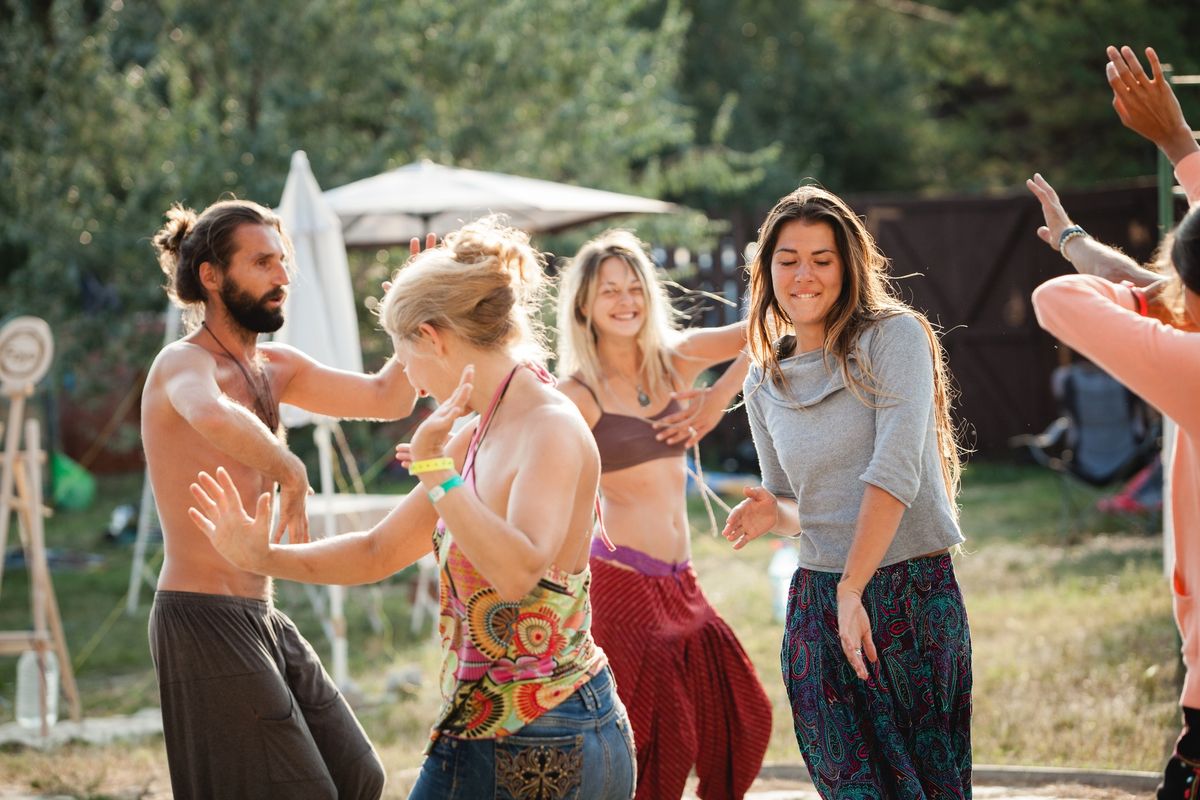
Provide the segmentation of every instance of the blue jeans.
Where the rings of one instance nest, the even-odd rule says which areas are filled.
[[[512,735],[494,739],[469,740],[440,736],[425,761],[408,800],[629,800],[635,789],[635,761],[632,734],[626,711],[616,693],[610,671],[607,667],[559,705]]]

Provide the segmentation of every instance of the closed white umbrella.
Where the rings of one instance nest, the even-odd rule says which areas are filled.
[[[293,243],[293,275],[289,289],[284,326],[274,335],[274,340],[291,344],[325,365],[360,373],[363,368],[356,310],[340,219],[324,197],[303,151],[296,151],[292,157],[291,167],[277,211]],[[291,407],[285,407],[283,421],[290,427],[311,423],[311,415]]]
[[[680,208],[671,203],[630,195],[499,173],[448,167],[424,160],[330,190],[324,195],[342,222],[345,244],[351,246],[392,246],[432,232],[440,236],[488,213],[505,213],[513,226],[531,233],[548,232],[620,214],[656,214],[677,212]]]
[[[293,271],[286,308],[285,324],[274,335],[274,341],[290,344],[325,365],[348,371],[362,372],[362,355],[352,286],[340,220],[324,198],[304,151],[295,151],[277,212],[293,244]],[[331,439],[333,421],[284,404],[280,416],[287,427],[315,424],[314,439],[318,447],[321,495],[309,502],[310,514],[319,513],[324,524],[324,536],[336,535],[334,487],[332,477],[333,453]],[[344,614],[345,588],[330,585],[328,615],[324,623],[332,646],[332,678],[343,690],[349,687],[348,652]]]

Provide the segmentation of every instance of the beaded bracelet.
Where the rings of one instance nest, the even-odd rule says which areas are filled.
[[[1064,248],[1067,243],[1075,238],[1088,236],[1085,230],[1079,225],[1072,225],[1063,229],[1059,236],[1058,245],[1059,252],[1066,258]]]

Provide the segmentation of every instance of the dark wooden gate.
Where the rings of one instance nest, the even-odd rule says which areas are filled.
[[[896,281],[906,299],[942,327],[951,370],[961,393],[957,411],[968,427],[967,443],[979,452],[994,454],[1006,449],[1008,439],[1015,434],[1041,430],[1058,414],[1050,390],[1050,373],[1066,357],[1053,339],[1037,326],[1031,303],[1032,289],[1051,277],[1073,271],[1070,265],[1035,236],[1042,219],[1040,208],[1030,195],[1023,193],[994,197],[950,198],[899,203],[867,199],[856,203],[884,252],[892,259],[894,277],[920,272],[920,276]],[[1118,245],[1137,260],[1149,259],[1156,241],[1156,196],[1153,184],[1065,194],[1062,201],[1074,220],[1103,242]]]

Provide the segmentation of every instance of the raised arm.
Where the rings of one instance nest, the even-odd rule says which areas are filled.
[[[746,345],[747,322],[743,321],[731,325],[709,328],[693,328],[685,331],[676,349],[677,355],[676,368],[684,378],[690,382],[706,368],[736,358]]]
[[[412,563],[432,549],[431,533],[437,520],[437,514],[423,489],[418,486],[402,499],[394,510],[371,530],[344,534],[304,544],[273,544],[269,541],[270,495],[266,493],[258,496],[254,515],[247,514],[237,489],[224,468],[218,468],[216,477],[202,471],[191,488],[195,503],[188,511],[196,525],[209,536],[215,548],[230,562],[249,572],[300,582],[341,585],[353,585],[378,582]]]
[[[412,411],[415,400],[415,391],[407,379],[399,362],[392,355],[380,371],[370,375],[331,368],[316,361],[301,351],[288,345],[273,343],[261,346],[262,350],[282,372],[283,382],[280,401],[322,415],[340,418],[389,420],[407,417]]]
[[[181,343],[172,346],[160,355],[154,369],[164,371],[161,378],[166,397],[176,412],[204,438],[234,461],[247,465],[281,486],[280,516],[274,537],[277,542],[285,530],[289,531],[291,540],[299,542],[308,541],[308,530],[305,503],[309,489],[307,473],[303,463],[259,418],[224,394],[217,383],[215,362],[207,352],[197,346]]]
[[[222,468],[215,477],[202,472],[191,489],[197,504],[188,510],[195,524],[208,535],[215,548],[230,562],[247,571],[300,582],[345,585],[376,582],[406,567],[431,550],[431,534],[439,516],[424,487],[419,485],[401,500],[393,511],[369,531],[352,532],[305,544],[272,545],[267,535],[270,506],[268,495],[259,496],[254,515],[246,514],[235,486]],[[468,425],[451,439],[444,449],[460,470],[474,425]],[[403,463],[411,463],[409,443],[397,446],[397,458]],[[440,408],[431,416],[447,413]]]
[[[1183,331],[1138,314],[1135,299],[1127,288],[1083,276],[1059,276],[1041,285],[1033,292],[1033,305],[1040,325],[1060,340],[1098,365],[1162,412],[1184,426],[1194,430],[1200,426],[1200,352],[1195,346],[1196,333]]]
[[[403,370],[393,354],[378,373],[367,375],[330,368],[315,361],[299,350],[282,344],[269,344],[262,349],[273,353],[292,370],[280,400],[315,413],[338,418],[389,420],[406,417],[411,414],[416,399],[415,391],[404,375]],[[417,236],[410,240],[410,258],[436,246],[436,234],[428,233],[423,243]],[[385,294],[390,289],[391,281],[384,281],[382,285]]]
[[[1179,102],[1163,72],[1159,59],[1153,48],[1146,48],[1145,54],[1151,69],[1151,75],[1147,75],[1132,48],[1108,46],[1107,53],[1106,77],[1114,93],[1113,106],[1124,125],[1154,143],[1174,165],[1193,153],[1200,151],[1182,112]]]
[[[1071,235],[1063,242],[1063,232],[1076,227],[1062,205],[1054,188],[1038,173],[1026,181],[1027,186],[1040,203],[1045,224],[1037,229],[1037,235],[1053,249],[1060,252],[1080,273],[1094,275],[1115,283],[1127,280],[1138,286],[1148,286],[1161,280],[1163,276],[1140,266],[1129,256],[1086,235]]]

